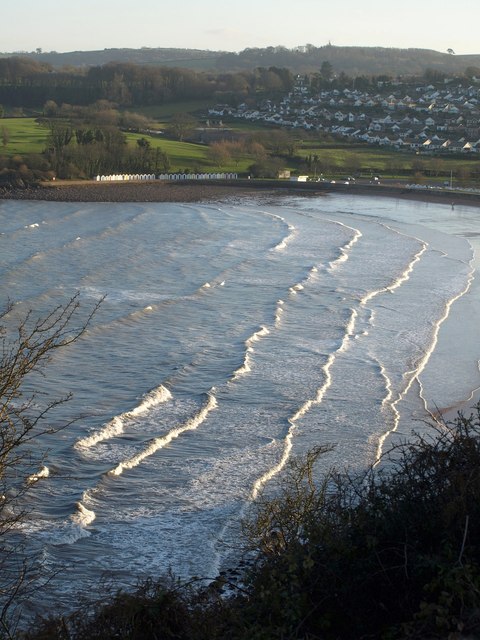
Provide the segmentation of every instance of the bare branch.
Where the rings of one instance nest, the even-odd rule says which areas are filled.
[[[0,314],[0,319],[5,325],[0,325],[0,626],[2,637],[9,637],[12,631],[13,612],[21,597],[33,588],[38,588],[39,569],[31,558],[30,564],[26,559],[19,564],[14,560],[23,556],[19,544],[12,543],[11,534],[16,533],[26,514],[21,502],[33,484],[28,482],[28,467],[42,455],[33,456],[29,448],[30,444],[44,434],[50,434],[68,426],[72,421],[55,428],[49,424],[50,414],[71,398],[70,394],[47,402],[40,406],[35,391],[24,392],[27,376],[33,372],[45,375],[45,368],[56,350],[67,346],[78,340],[86,331],[103,298],[96,303],[86,316],[82,318],[80,301],[78,292],[64,304],[56,307],[44,317],[35,319],[32,311],[28,311],[19,322],[14,333],[7,331],[5,324],[7,318],[15,306],[10,302]]]

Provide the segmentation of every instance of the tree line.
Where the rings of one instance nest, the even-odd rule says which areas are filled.
[[[280,45],[260,48],[250,47],[237,53],[221,51],[159,48],[124,49],[118,48],[93,51],[80,51],[59,53],[54,51],[43,52],[40,48],[33,52],[23,52],[22,55],[37,61],[51,64],[57,69],[64,67],[86,67],[114,62],[133,62],[140,65],[151,66],[177,66],[196,70],[200,68],[216,73],[225,72],[229,73],[263,67],[275,66],[288,68],[294,73],[309,73],[317,70],[323,60],[329,61],[339,72],[343,72],[351,76],[392,73],[396,75],[422,75],[426,69],[435,69],[445,74],[458,75],[467,65],[480,68],[480,55],[454,55],[451,49],[442,52],[418,48],[404,49],[389,47],[336,46],[330,43],[322,46],[307,44],[290,48]]]
[[[58,104],[72,104],[84,106],[103,100],[115,102],[121,108],[157,105],[180,101],[206,100],[212,103],[219,102],[237,106],[242,101],[254,105],[263,98],[280,98],[292,91],[297,76],[288,67],[269,64],[270,56],[261,56],[258,61],[266,63],[253,69],[224,72],[201,72],[183,68],[160,66],[148,66],[131,63],[113,63],[85,68],[67,67],[57,71],[50,65],[34,59],[18,57],[0,58],[0,103],[10,108],[37,109],[50,100]],[[313,92],[324,90],[352,88],[363,91],[377,90],[379,82],[385,83],[394,79],[396,73],[375,73],[375,65],[367,72],[345,72],[340,61],[339,67],[327,58],[319,61],[303,78],[304,84]],[[442,82],[447,75],[443,71],[427,67],[420,76],[429,82]],[[459,77],[459,81],[471,82],[472,77],[480,77],[480,67],[469,65]]]
[[[80,105],[86,105],[105,99],[113,101],[123,108],[135,105],[156,105],[170,102],[203,99],[214,101],[235,101],[243,97],[255,97],[264,93],[269,95],[273,93],[284,94],[293,88],[294,76],[289,70],[273,66],[235,73],[216,73],[197,72],[183,68],[151,67],[128,63],[114,63],[82,69],[72,68],[57,71],[50,65],[29,58],[14,57],[0,59],[0,102],[11,107],[36,108],[51,99],[59,104],[66,103]]]
[[[216,59],[216,68],[232,71],[270,65],[286,67],[297,73],[314,73],[325,59],[339,71],[354,77],[358,75],[380,75],[384,74],[421,76],[428,69],[435,69],[444,74],[460,74],[467,66],[480,67],[480,55],[453,55],[449,53],[417,48],[403,49],[388,47],[337,46],[329,44],[317,47],[312,44],[308,44],[290,49],[284,46],[271,46],[263,48],[247,48],[237,53],[224,53]]]

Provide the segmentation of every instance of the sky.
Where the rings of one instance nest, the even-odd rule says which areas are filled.
[[[43,51],[85,51],[112,48],[171,47],[229,51],[240,51],[249,47],[283,46],[290,48],[307,44],[322,46],[329,43],[340,46],[371,46],[432,49],[443,52],[452,49],[457,54],[480,54],[478,27],[480,20],[480,0],[403,0],[400,4],[386,0],[253,0],[81,0],[24,0],[20,2],[2,2],[0,17],[2,23],[0,52],[33,51],[40,47]]]

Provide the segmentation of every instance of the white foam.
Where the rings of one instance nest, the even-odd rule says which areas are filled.
[[[84,506],[82,502],[76,502],[77,511],[71,515],[71,519],[73,523],[83,528],[84,528],[91,524],[95,520],[96,516],[94,511],[88,509]]]
[[[278,300],[276,309],[275,314],[275,328],[279,327],[281,323],[284,310],[283,308],[284,302],[283,300]]]
[[[340,248],[340,256],[335,260],[329,263],[330,270],[334,270],[340,265],[348,260],[349,253],[351,249],[358,240],[362,237],[362,233],[357,229],[349,226],[337,221],[332,221],[337,224],[348,229],[353,232],[353,236],[344,246]]]
[[[144,459],[148,458],[185,432],[194,430],[205,421],[209,413],[217,407],[217,402],[212,390],[208,395],[208,400],[202,408],[190,419],[183,425],[173,429],[164,436],[155,438],[151,440],[147,447],[138,454],[122,462],[113,469],[108,472],[111,476],[118,476],[122,474],[124,470],[133,468],[139,465]]]
[[[250,354],[254,351],[253,344],[270,333],[267,327],[262,326],[259,330],[253,333],[244,343],[246,348],[243,365],[236,370],[235,370],[232,376],[232,380],[236,380],[240,377],[250,372],[251,370],[251,359]]]
[[[467,293],[474,279],[475,267],[472,267],[467,279],[466,285],[460,292],[453,296],[446,303],[443,314],[434,325],[432,337],[430,345],[425,351],[423,356],[415,367],[410,371],[405,372],[404,377],[407,382],[403,390],[399,392],[396,399],[389,404],[394,416],[393,426],[379,437],[376,456],[376,465],[380,462],[385,442],[389,436],[397,430],[400,418],[400,414],[397,407],[401,400],[405,397],[415,381],[418,381],[420,386],[420,396],[425,407],[428,410],[426,401],[422,394],[422,387],[420,383],[419,377],[424,370],[437,345],[440,328],[444,321],[448,318],[452,305],[460,298]]]
[[[372,291],[362,298],[361,305],[365,306],[367,302],[382,293],[387,292],[393,293],[398,288],[409,279],[415,265],[428,248],[428,244],[422,241],[422,248],[415,254],[413,258],[407,266],[407,268],[401,273],[399,277],[394,280],[393,283],[385,287]]]
[[[232,378],[232,380],[236,380],[240,377],[250,372],[251,370],[251,359],[250,359],[248,351],[247,351],[246,355],[245,353],[244,361],[241,367],[234,371]]]
[[[301,291],[305,288],[304,287],[302,284],[298,283],[298,284],[293,285],[289,290],[290,293],[295,294],[299,291]]]
[[[165,386],[161,385],[144,395],[141,403],[133,409],[118,416],[116,416],[99,431],[77,441],[75,445],[78,448],[89,448],[102,441],[116,437],[123,433],[126,424],[131,420],[150,411],[150,409],[159,405],[172,399],[170,391]]]
[[[37,473],[33,474],[27,478],[27,483],[32,484],[38,482],[40,479],[49,477],[50,472],[48,468],[49,467],[43,466]]]
[[[257,331],[252,336],[245,342],[246,348],[250,348],[254,342],[256,342],[270,333],[267,327],[263,326]]]
[[[294,236],[295,234],[295,228],[294,226],[289,224],[288,227],[289,232],[287,236],[286,236],[274,247],[273,247],[272,251],[280,251],[286,248],[288,244]],[[284,223],[286,221],[282,218],[281,218]]]
[[[315,397],[304,402],[292,417],[288,419],[289,427],[287,434],[284,441],[284,449],[279,462],[256,481],[253,486],[251,496],[254,501],[257,498],[259,493],[264,485],[281,471],[288,461],[293,444],[292,443],[297,421],[301,419],[310,410],[312,406],[320,404],[332,383],[332,377],[330,371],[336,359],[337,353],[345,351],[354,332],[357,315],[356,309],[352,309],[350,317],[346,327],[344,336],[340,345],[337,350],[329,355],[323,369],[325,379],[323,385],[318,389]]]

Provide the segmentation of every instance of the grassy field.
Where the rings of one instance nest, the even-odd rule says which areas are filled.
[[[478,171],[480,158],[464,158],[416,156],[413,152],[398,152],[376,147],[356,144],[350,145],[343,141],[336,141],[305,135],[304,139],[298,140],[294,159],[286,161],[285,168],[318,175],[323,174],[328,178],[337,178],[346,174],[364,175],[375,174],[397,178],[413,177],[415,172],[415,162],[421,165],[419,170],[428,170],[429,179],[443,180],[452,173],[457,176],[461,172],[468,175]],[[248,172],[248,168],[254,161],[253,157],[244,155],[228,160],[220,166],[210,159],[207,145],[176,141],[159,136],[148,136],[128,132],[126,136],[128,144],[134,146],[139,138],[148,137],[152,148],[159,148],[168,155],[171,172],[189,171],[225,171],[243,173]],[[37,123],[35,118],[0,118],[0,155],[12,156],[19,155],[40,154],[45,148],[49,131]],[[173,113],[180,110],[191,111],[205,106],[204,102],[182,104],[161,106],[142,111],[150,117],[169,119]],[[266,128],[250,123],[234,123],[232,127],[242,133],[269,132]],[[309,170],[305,168],[307,159],[318,155],[317,166],[310,165]]]
[[[478,168],[480,159],[474,156],[461,158],[445,156],[438,157],[434,156],[417,155],[412,151],[394,151],[383,148],[359,145],[349,145],[343,142],[318,144],[310,140],[298,148],[297,153],[304,158],[317,155],[319,159],[319,173],[324,171],[330,175],[349,174],[360,174],[364,175],[377,174],[400,178],[409,175],[413,176],[418,171],[422,172],[426,171],[432,179],[448,176],[451,171],[456,175],[460,170],[464,172],[471,172]]]
[[[16,155],[38,154],[44,150],[48,134],[47,129],[38,124],[34,118],[2,118],[0,121],[0,154],[11,156]],[[6,145],[3,144],[3,131],[6,130],[8,140]]]
[[[133,133],[127,133],[126,136],[128,144],[135,145],[137,140],[141,138],[147,138],[150,144],[153,149],[159,148],[168,155],[171,163],[176,167],[184,167],[196,164],[202,165],[206,163],[206,157],[207,147],[203,145],[176,141],[157,136],[149,136]]]
[[[145,107],[135,107],[135,112],[139,113],[153,120],[158,121],[159,125],[164,125],[176,114],[183,113],[193,115],[198,112],[202,112],[205,113],[211,105],[211,101],[201,100],[195,100],[197,101],[171,103]]]
[[[197,144],[172,140],[157,136],[151,137],[132,133],[128,133],[127,136],[128,143],[134,145],[139,138],[147,137],[153,149],[159,148],[168,155],[171,165],[171,172],[178,172],[188,170],[197,172],[214,172],[218,171],[233,172],[246,172],[249,166],[252,162],[252,158],[247,155],[242,156],[236,160],[232,160],[221,166],[215,164],[208,158],[208,146],[203,144]]]

